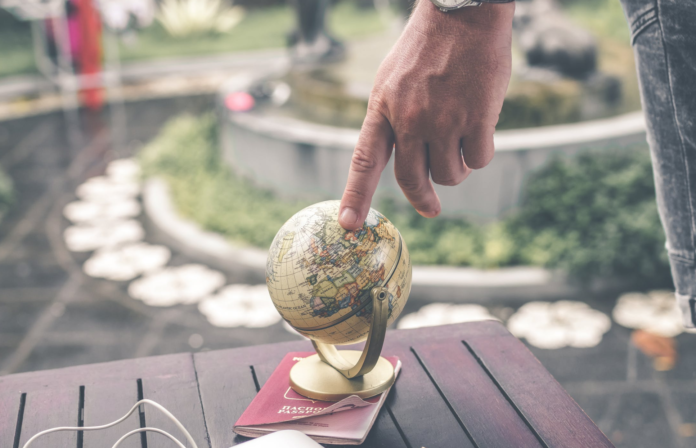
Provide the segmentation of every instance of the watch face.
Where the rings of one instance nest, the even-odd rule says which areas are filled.
[[[467,0],[432,0],[435,5],[441,8],[448,9],[456,9],[470,2]]]

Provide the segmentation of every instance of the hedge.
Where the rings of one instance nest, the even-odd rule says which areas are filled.
[[[664,238],[657,212],[649,153],[645,144],[631,147],[590,150],[575,158],[556,158],[533,175],[526,185],[524,198],[517,212],[500,222],[486,226],[475,225],[463,219],[447,218],[425,219],[408,207],[385,199],[375,206],[393,221],[406,239],[414,264],[439,264],[488,268],[516,265],[534,265],[563,270],[581,282],[604,277],[633,279],[642,283],[663,283],[669,280],[668,264],[664,248]],[[184,216],[237,242],[267,248],[276,232],[289,217],[308,204],[283,200],[235,175],[222,160],[218,149],[216,123],[212,115],[195,118],[190,116],[178,117],[166,125],[159,136],[142,150],[140,159],[145,175],[163,177],[169,184],[177,207]]]

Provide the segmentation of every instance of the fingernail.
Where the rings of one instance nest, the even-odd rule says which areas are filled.
[[[341,212],[340,219],[341,223],[345,226],[353,226],[357,223],[358,217],[357,213],[352,209],[347,207]]]
[[[424,211],[418,210],[418,213],[427,218],[433,218],[439,215],[440,211],[438,208],[437,210],[431,211]]]

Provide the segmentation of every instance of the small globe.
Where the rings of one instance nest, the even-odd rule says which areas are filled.
[[[327,201],[304,208],[284,224],[275,237],[270,248],[266,268],[266,280],[270,295],[278,312],[298,332],[315,341],[338,345],[355,343],[367,339],[372,315],[372,298],[370,294],[373,287],[384,286],[389,290],[389,324],[393,323],[401,312],[410,292],[412,272],[409,254],[404,241],[395,226],[376,210],[371,209],[362,228],[355,231],[347,231],[338,224],[339,201]]]

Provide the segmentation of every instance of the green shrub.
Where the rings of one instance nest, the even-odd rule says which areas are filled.
[[[656,207],[651,161],[646,146],[634,148],[587,152],[573,159],[566,160],[556,159],[532,177],[526,187],[526,196],[517,214],[506,221],[505,225],[516,244],[516,262],[563,269],[582,281],[602,277],[616,277],[661,282],[669,278],[668,263],[664,246],[665,240]]]
[[[421,216],[409,206],[397,206],[392,200],[383,200],[375,207],[391,220],[399,230],[407,244],[413,263],[429,265],[433,264],[492,268],[509,265],[514,255],[514,245],[504,227],[499,224],[483,227],[474,225],[463,219],[447,218],[428,219]]]
[[[269,246],[275,234],[285,221],[306,204],[278,200],[269,192],[255,187],[249,182],[234,175],[221,160],[217,142],[215,116],[207,115],[200,118],[186,116],[177,118],[168,123],[157,138],[144,148],[139,156],[145,176],[162,176],[170,186],[174,202],[182,215],[199,223],[206,229],[220,233],[237,242],[241,242],[265,248]]]
[[[13,201],[13,188],[11,179],[0,169],[0,222],[11,205]]]
[[[486,226],[474,225],[463,219],[449,218],[425,219],[409,207],[390,200],[381,200],[375,207],[395,223],[407,243],[413,262],[417,264],[437,264],[491,268],[520,264],[528,264],[560,269],[583,281],[602,277],[638,279],[653,283],[667,281],[669,277],[663,234],[656,209],[651,165],[647,147],[640,147],[587,152],[577,157],[554,160],[531,177],[525,188],[525,197],[518,212],[499,223]],[[174,200],[180,212],[208,229],[222,234],[234,241],[266,248],[284,222],[308,203],[285,201],[237,176],[222,161],[218,150],[216,124],[212,114],[200,118],[180,117],[167,124],[158,137],[142,150],[140,157],[145,175],[164,177],[170,185]]]

